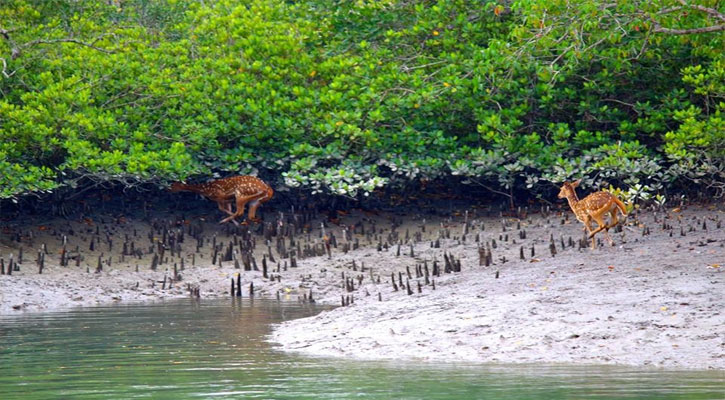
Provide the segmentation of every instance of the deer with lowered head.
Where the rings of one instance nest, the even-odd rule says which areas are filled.
[[[235,176],[226,178],[215,180],[199,184],[188,184],[180,182],[176,182],[172,184],[170,189],[172,192],[187,191],[197,193],[217,203],[220,210],[229,215],[219,222],[223,223],[231,221],[238,226],[235,218],[244,215],[245,207],[249,203],[249,208],[248,219],[256,222],[260,221],[256,218],[256,210],[261,204],[271,199],[274,193],[273,189],[260,179],[253,176]],[[232,212],[232,202],[236,203],[236,212]]]
[[[585,229],[588,233],[588,238],[592,239],[592,249],[596,248],[596,243],[594,236],[599,232],[605,230],[605,237],[611,245],[615,245],[608,233],[609,228],[616,226],[619,222],[617,215],[618,210],[625,218],[627,215],[625,205],[612,194],[604,191],[593,192],[580,201],[574,189],[580,184],[581,180],[572,182],[564,182],[560,189],[558,198],[566,198],[577,219],[585,225]],[[611,216],[611,220],[608,226],[604,218],[608,212]],[[598,223],[598,229],[592,230],[591,221]]]

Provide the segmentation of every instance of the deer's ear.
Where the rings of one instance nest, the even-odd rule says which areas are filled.
[[[571,183],[571,186],[574,187],[578,187],[581,181],[581,179],[577,180]]]

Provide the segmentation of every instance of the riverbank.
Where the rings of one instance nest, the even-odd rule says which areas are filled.
[[[281,323],[269,339],[285,350],[317,356],[475,362],[611,364],[725,370],[725,307],[723,266],[725,259],[724,209],[710,206],[641,213],[630,218],[622,233],[612,234],[616,247],[603,246],[595,250],[580,247],[581,225],[568,212],[506,216],[487,208],[468,208],[438,216],[415,212],[382,214],[353,210],[320,227],[320,219],[301,222],[290,236],[291,217],[276,221],[283,247],[275,236],[267,243],[262,229],[250,235],[211,223],[217,215],[189,214],[185,218],[170,214],[151,219],[139,217],[41,220],[33,217],[3,222],[0,251],[7,268],[11,253],[16,263],[20,246],[25,252],[18,272],[0,276],[0,312],[7,313],[190,296],[198,289],[201,297],[228,297],[232,280],[240,279],[243,297],[248,297],[252,283],[255,296],[348,305],[312,317]],[[219,263],[226,248],[243,249],[245,240],[253,245],[254,266],[237,254]],[[152,271],[153,255],[159,256],[158,243],[170,241],[164,234],[176,237]],[[283,258],[281,251],[296,247],[305,257]],[[41,275],[36,261],[44,243],[47,250]],[[130,243],[142,250],[128,256]],[[178,241],[179,232],[186,232],[185,240]],[[446,273],[446,257],[452,270]]]

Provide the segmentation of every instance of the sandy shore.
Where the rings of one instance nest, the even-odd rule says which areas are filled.
[[[701,369],[725,369],[725,261],[725,213],[722,207],[708,206],[639,214],[621,233],[612,234],[616,247],[580,248],[581,225],[556,213],[515,218],[473,207],[467,218],[462,210],[449,217],[371,214],[356,210],[325,227],[325,236],[334,235],[337,243],[329,255],[298,258],[293,269],[270,241],[274,261],[267,260],[269,279],[262,276],[261,258],[270,252],[261,234],[254,234],[256,245],[254,252],[259,271],[236,269],[233,261],[212,264],[212,236],[221,243],[234,242],[236,236],[194,214],[175,225],[168,223],[168,233],[203,225],[205,238],[197,253],[198,241],[189,237],[179,245],[180,254],[167,256],[154,272],[150,269],[153,249],[161,239],[161,230],[153,229],[154,222],[132,217],[42,221],[30,217],[2,222],[0,253],[7,269],[11,253],[17,262],[19,247],[25,249],[20,270],[0,277],[0,314],[122,302],[135,302],[189,296],[189,288],[198,288],[202,297],[229,296],[230,282],[239,272],[245,298],[253,282],[256,295],[309,302],[309,293],[317,303],[341,304],[343,297],[353,304],[278,325],[270,339],[286,350],[312,355],[356,357],[370,359],[410,359],[476,362],[618,364]],[[318,222],[307,222],[306,233],[293,238],[302,248],[325,245]],[[77,246],[84,260],[60,267],[60,253],[65,235],[67,253]],[[123,241],[144,249],[140,256],[120,255]],[[446,254],[460,262],[460,272],[444,272]],[[39,274],[36,257],[43,244],[48,248],[44,270]],[[490,248],[492,265],[481,265],[479,247]],[[174,274],[174,263],[182,279],[169,286]],[[549,245],[553,236],[557,254],[552,256]],[[359,249],[343,251],[345,244],[351,247],[357,241]],[[441,269],[440,276],[433,276],[434,262]],[[96,273],[99,255],[104,267]],[[398,284],[410,284],[411,294]]]

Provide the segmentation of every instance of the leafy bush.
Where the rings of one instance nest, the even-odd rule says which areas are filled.
[[[654,194],[700,188],[721,195],[725,192],[725,62],[723,36],[715,30],[724,12],[722,5],[690,6],[677,1],[569,2],[532,0],[495,3],[458,0],[423,2],[370,1],[186,0],[136,0],[117,2],[82,0],[9,0],[0,4],[0,199],[89,182],[162,183],[187,177],[259,172],[280,184],[351,197],[363,196],[384,187],[402,191],[416,182],[455,177],[513,199],[518,192],[549,196],[554,183],[583,177],[583,187],[649,187]]]

